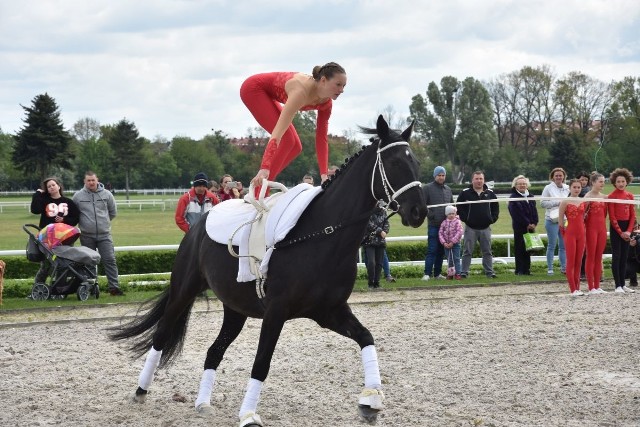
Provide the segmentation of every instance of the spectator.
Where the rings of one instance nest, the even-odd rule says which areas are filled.
[[[261,185],[263,179],[275,180],[278,174],[290,164],[302,150],[302,145],[292,121],[298,111],[317,110],[316,135],[315,145],[321,181],[327,180],[328,146],[327,140],[328,124],[332,109],[332,103],[343,93],[347,80],[345,69],[334,61],[321,66],[315,66],[312,71],[312,75],[296,72],[275,72],[258,74],[245,79],[240,90],[241,99],[261,126],[271,134],[263,156],[259,171],[251,181],[256,188]]]
[[[585,247],[585,233],[584,212],[585,206],[579,196],[582,187],[579,179],[572,179],[569,184],[569,197],[561,202],[559,206],[559,229],[564,240],[566,251],[566,275],[570,290],[571,296],[581,296],[585,294],[580,290],[580,267]]]
[[[472,255],[476,242],[479,241],[482,258],[482,262],[484,273],[489,278],[497,278],[493,268],[493,261],[491,247],[491,230],[490,225],[496,222],[499,216],[499,205],[496,201],[491,203],[464,204],[459,206],[458,210],[460,218],[466,225],[464,233],[464,250],[462,258],[462,278],[466,278],[469,273]],[[498,200],[493,191],[489,189],[485,183],[484,172],[477,171],[472,174],[472,182],[470,187],[463,190],[458,197],[457,202]]]
[[[314,184],[314,180],[313,176],[309,174],[305,174],[302,180],[303,183],[305,183],[309,184],[313,186]]]
[[[549,178],[551,182],[545,186],[542,193],[542,197],[553,197],[557,199],[542,200],[541,205],[545,209],[545,228],[548,242],[546,255],[547,261],[548,275],[554,275],[554,270],[553,266],[556,244],[558,247],[558,255],[561,267],[562,275],[566,270],[566,254],[564,241],[559,231],[558,216],[560,201],[569,195],[569,187],[564,183],[566,179],[566,172],[561,167],[556,167],[550,173]]]
[[[531,275],[530,267],[531,265],[531,256],[525,247],[524,237],[525,233],[533,233],[538,223],[538,212],[536,206],[536,201],[527,199],[531,196],[529,191],[530,183],[528,178],[522,175],[517,175],[512,182],[512,190],[510,198],[515,199],[524,199],[524,201],[512,202],[508,202],[508,208],[512,221],[512,226],[514,234],[515,266],[515,275]]]
[[[220,182],[221,184],[220,189],[217,194],[218,199],[222,202],[227,200],[240,198],[240,191],[243,189],[240,187],[238,182],[234,181],[232,175],[226,174],[222,176]]]
[[[442,270],[444,251],[444,246],[440,243],[439,236],[440,225],[445,218],[445,205],[453,203],[453,198],[451,188],[445,184],[446,176],[446,169],[442,166],[437,166],[433,173],[434,181],[423,186],[422,189],[428,210],[427,217],[427,235],[428,239],[425,260],[424,274],[422,280],[426,281],[432,278],[444,279],[446,277],[441,274]]]
[[[376,289],[380,287],[379,283],[381,274],[385,247],[386,247],[386,236],[389,231],[389,222],[386,214],[386,210],[381,206],[377,206],[370,217],[367,226],[366,233],[362,242],[366,256],[366,264],[368,279],[368,285],[369,289]]]
[[[68,198],[63,195],[63,187],[61,181],[56,177],[50,177],[43,180],[41,188],[38,188],[33,195],[30,209],[32,214],[40,214],[39,226],[40,230],[53,223],[64,223],[73,226],[78,225],[80,213],[77,206],[72,199]],[[45,283],[48,275],[49,269],[47,260],[40,262],[40,268],[37,273],[35,279],[35,283]]]
[[[629,286],[634,287],[638,287],[638,280],[637,275],[640,271],[640,228],[636,220],[636,226],[634,227],[634,231],[631,236],[629,252],[627,260],[626,275],[629,280]]]
[[[192,188],[180,197],[177,204],[175,214],[175,221],[179,228],[186,233],[199,219],[215,205],[219,202],[217,196],[207,189],[209,182],[208,177],[203,172],[199,172],[195,176],[192,182]]]
[[[626,292],[631,293],[636,292],[625,285],[626,271],[626,265],[630,244],[630,238],[636,219],[634,205],[630,203],[608,203],[608,210],[610,225],[610,237],[612,257],[611,260],[611,266],[615,284],[615,292],[620,293]],[[610,174],[610,181],[615,187],[614,191],[608,195],[608,199],[634,200],[634,195],[625,190],[627,186],[632,180],[632,174],[627,168],[617,168]]]
[[[217,181],[213,180],[210,180],[208,184],[208,190],[213,193],[215,194],[216,193],[220,190],[220,185]]]
[[[448,261],[448,268],[455,267],[455,274],[452,276],[448,274],[446,279],[461,279],[460,241],[463,234],[463,226],[458,216],[456,207],[448,205],[445,208],[446,219],[441,224],[439,231],[439,240],[444,248],[444,253]]]
[[[579,181],[581,185],[581,190],[579,196],[580,197],[584,197],[590,190],[590,181],[591,175],[585,171],[581,171],[576,177]]]
[[[396,280],[391,274],[390,269],[390,265],[387,252],[386,251],[386,247],[385,247],[382,264],[382,269],[385,276],[387,282],[396,282]],[[366,267],[367,264],[367,256],[366,251],[363,251],[363,258],[362,260]]]
[[[88,247],[99,252],[108,282],[108,292],[113,296],[120,296],[124,295],[119,286],[118,271],[111,231],[111,221],[116,217],[117,211],[115,200],[111,192],[105,189],[103,184],[99,182],[96,173],[87,170],[84,177],[84,187],[73,195],[73,200],[78,207],[80,213],[79,222],[79,227],[81,231],[80,239],[81,245]]]
[[[605,180],[603,175],[595,172],[591,175],[590,182],[590,191],[585,194],[585,210],[586,252],[585,271],[589,290],[589,294],[607,293],[599,287],[602,275],[602,259],[607,239],[606,222],[607,210],[607,206],[605,202],[595,201],[586,201],[590,198],[604,198],[607,196],[601,192],[605,184]]]

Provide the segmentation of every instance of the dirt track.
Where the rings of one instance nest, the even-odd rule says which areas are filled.
[[[546,284],[353,294],[353,310],[376,338],[387,408],[379,417],[378,426],[640,426],[640,387],[638,335],[639,294],[569,297],[565,284]],[[260,321],[250,320],[237,342],[230,348],[220,368],[213,400],[214,415],[200,416],[193,409],[205,353],[222,321],[218,303],[213,303],[208,314],[204,302],[196,304],[183,354],[172,367],[158,372],[145,405],[130,403],[143,360],[132,360],[123,345],[107,341],[104,329],[116,323],[121,315],[134,313],[133,306],[121,306],[1,315],[0,320],[0,425],[41,426],[55,425],[76,426],[234,426],[255,351]],[[362,368],[356,343],[321,329],[308,320],[288,322],[279,343],[258,409],[266,426],[359,426],[355,404],[362,385]]]

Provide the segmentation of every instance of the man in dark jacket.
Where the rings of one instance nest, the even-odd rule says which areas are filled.
[[[428,239],[423,280],[428,280],[431,278],[446,278],[441,275],[444,255],[444,246],[440,243],[438,233],[441,224],[446,217],[445,212],[445,205],[454,203],[451,188],[444,183],[446,178],[446,172],[445,168],[441,166],[437,166],[434,170],[434,181],[423,186],[422,189],[426,203],[428,207],[427,220],[428,221],[427,232]],[[431,205],[440,205],[436,207],[431,207]]]
[[[499,205],[497,201],[490,203],[478,203],[457,205],[459,217],[466,224],[464,235],[464,250],[462,258],[462,270],[461,274],[463,278],[468,276],[473,252],[476,242],[479,241],[482,255],[482,263],[485,275],[491,278],[495,278],[491,248],[491,230],[490,225],[498,221],[499,211]],[[465,202],[491,200],[497,200],[496,195],[486,185],[483,171],[477,171],[472,174],[472,183],[470,187],[463,190],[459,195],[456,203]]]

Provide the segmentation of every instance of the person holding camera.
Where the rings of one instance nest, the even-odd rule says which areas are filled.
[[[186,233],[199,219],[215,205],[220,202],[215,194],[208,190],[209,181],[207,175],[202,172],[198,172],[195,176],[192,182],[192,187],[189,191],[182,195],[178,201],[175,214],[175,221],[179,228]]]
[[[232,176],[228,174],[222,176],[220,183],[220,189],[217,194],[220,201],[221,202],[232,199],[236,199],[240,198],[241,184],[233,180]]]

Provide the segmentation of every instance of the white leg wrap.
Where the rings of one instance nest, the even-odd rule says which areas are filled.
[[[367,389],[382,389],[376,350],[374,345],[370,345],[363,348],[361,354],[364,371],[364,384]]]
[[[258,402],[263,384],[263,382],[251,378],[248,383],[245,395],[239,413],[239,417],[241,421],[246,418],[250,413],[255,414],[257,407]]]
[[[139,386],[144,390],[148,390],[153,380],[156,368],[159,364],[161,357],[163,351],[154,350],[153,345],[148,354],[143,368],[140,374],[139,379]]]
[[[198,409],[203,405],[210,405],[211,400],[211,396],[215,381],[216,375],[216,371],[212,369],[206,369],[203,373],[200,384],[199,392],[195,404],[196,409]]]

